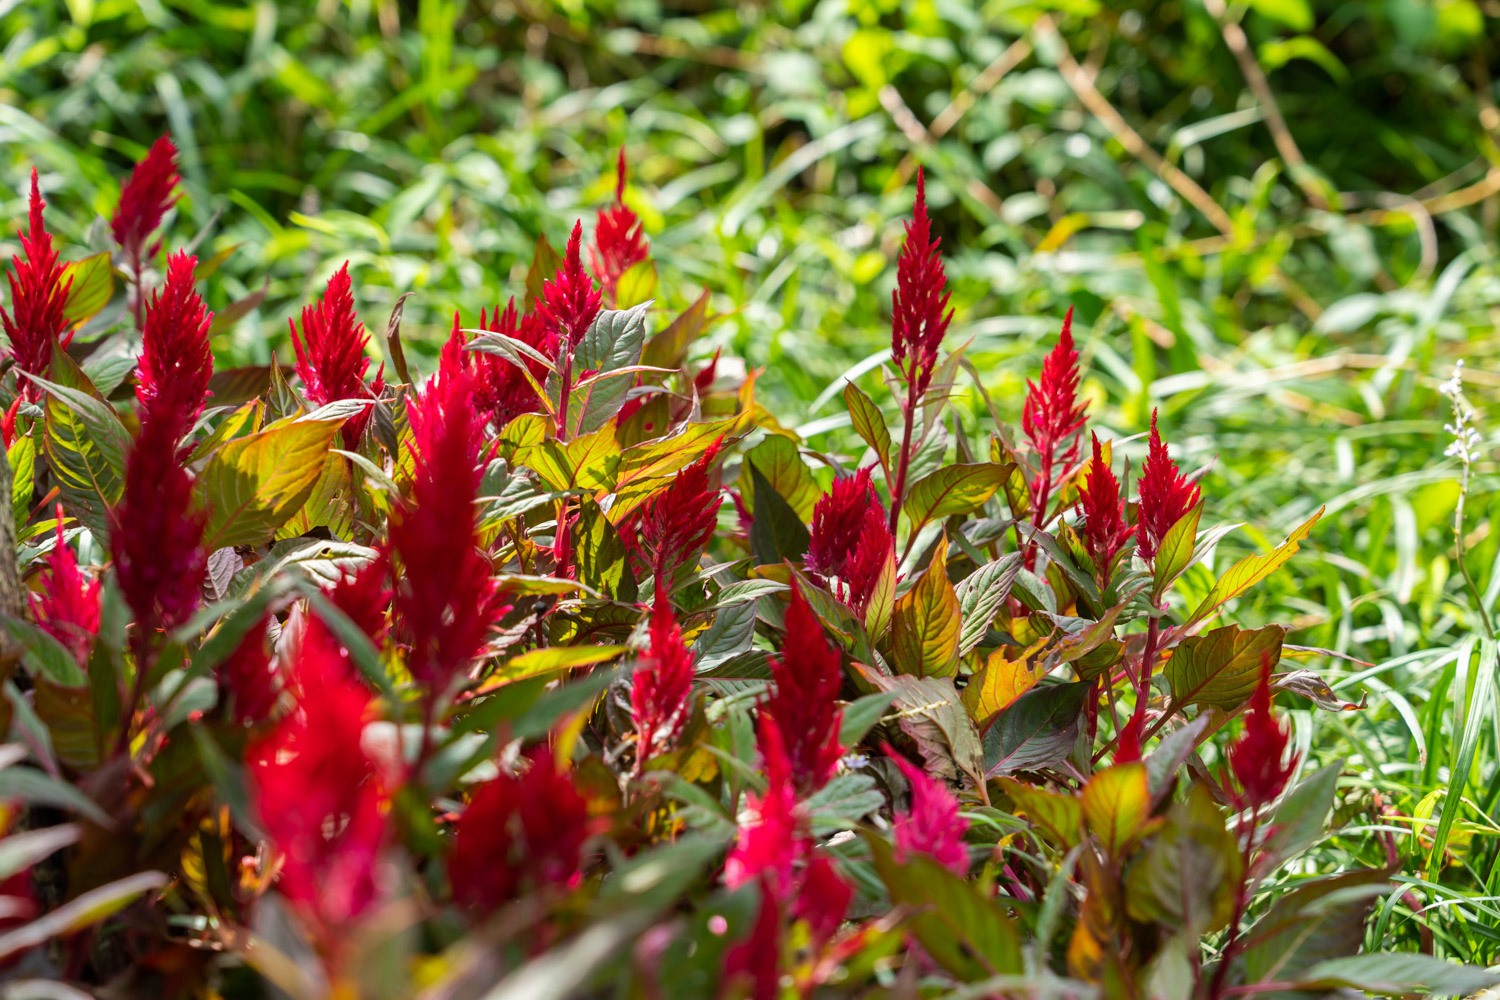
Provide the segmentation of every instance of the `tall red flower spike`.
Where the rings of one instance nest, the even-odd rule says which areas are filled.
[[[601,287],[604,300],[612,304],[616,301],[619,278],[632,266],[649,258],[649,246],[643,234],[641,222],[634,212],[626,206],[623,200],[626,184],[626,164],[624,145],[618,151],[616,200],[613,205],[599,212],[595,232],[595,242],[590,248],[590,266]]]
[[[575,226],[568,242],[564,264],[554,278],[544,283],[541,300],[537,307],[546,324],[548,331],[556,335],[572,348],[578,345],[602,308],[601,294],[593,285],[581,262],[582,227],[580,220]]]
[[[1152,560],[1169,529],[1200,501],[1201,490],[1182,473],[1160,437],[1157,425],[1157,412],[1153,409],[1148,457],[1143,466],[1138,484],[1137,517],[1138,554],[1144,559]]]
[[[122,592],[135,617],[139,642],[156,629],[170,629],[186,621],[199,604],[208,553],[202,548],[203,516],[193,503],[193,480],[177,458],[178,428],[175,421],[148,412],[127,457],[123,497],[111,513],[110,538],[116,573]]]
[[[782,959],[782,903],[769,878],[762,878],[759,887],[759,901],[757,915],[746,938],[725,952],[722,981],[741,992],[733,994],[749,1000],[777,1000],[781,997]]]
[[[1252,698],[1242,734],[1228,750],[1229,763],[1241,790],[1235,798],[1239,808],[1258,808],[1273,802],[1282,792],[1297,768],[1298,755],[1286,755],[1291,728],[1278,722],[1272,710],[1272,695],[1270,683],[1272,665],[1269,657],[1264,657],[1262,663],[1259,680]]]
[[[177,438],[189,431],[202,410],[214,368],[208,334],[212,318],[193,285],[197,258],[180,251],[170,259],[164,288],[154,295],[146,311],[142,350],[139,360],[139,383],[136,392],[141,414],[165,422],[176,429]]]
[[[674,617],[665,582],[658,576],[650,626],[650,645],[632,677],[631,697],[632,715],[638,738],[637,767],[643,766],[657,747],[669,748],[677,741],[687,723],[691,709],[691,685],[694,673],[693,657],[683,642],[680,628]]]
[[[459,316],[455,313],[454,327],[440,359],[440,374],[463,369],[474,373],[472,404],[499,431],[520,414],[543,412],[542,400],[521,367],[500,356],[489,353],[465,350],[465,339],[459,327]],[[513,297],[503,310],[497,306],[492,315],[481,309],[479,328],[499,333],[527,344],[545,357],[556,357],[559,338],[548,330],[540,314],[534,312],[519,318]],[[538,386],[545,384],[549,369],[538,361],[526,359],[526,369]]]
[[[962,838],[969,824],[959,814],[959,804],[949,790],[929,775],[888,748],[887,752],[911,785],[912,800],[910,810],[895,815],[893,832],[897,860],[914,853],[926,854],[961,876],[967,874],[969,866],[968,852]]]
[[[1085,422],[1086,407],[1077,400],[1079,382],[1078,359],[1071,332],[1073,312],[1071,306],[1065,317],[1059,341],[1045,359],[1039,385],[1027,381],[1028,393],[1023,409],[1022,430],[1038,455],[1038,469],[1032,482],[1031,491],[1039,507],[1044,507],[1050,490],[1077,465],[1081,430]]]
[[[894,556],[894,540],[891,535],[884,510],[876,504],[866,511],[864,524],[855,551],[846,568],[839,595],[860,617],[864,616],[882,574]]]
[[[238,646],[218,668],[219,688],[232,707],[234,720],[243,725],[259,723],[269,718],[276,705],[280,693],[277,674],[269,646],[267,632],[268,619],[264,619],[248,631]]]
[[[835,865],[825,857],[819,855],[811,858],[804,871],[793,913],[794,918],[806,921],[814,947],[820,948],[831,939],[842,923],[853,897],[853,887],[839,874]]]
[[[449,866],[455,901],[485,913],[511,901],[524,886],[540,884],[567,885],[577,881],[583,846],[590,832],[587,804],[568,773],[560,772],[550,751],[544,746],[532,752],[528,771],[518,776],[507,772],[478,786],[458,821]]]
[[[387,613],[394,593],[388,586],[389,558],[385,549],[378,549],[375,558],[355,572],[344,574],[337,583],[324,590],[324,594],[335,607],[346,615],[379,648],[388,629]],[[359,673],[344,643],[340,641],[322,618],[314,614],[305,619],[298,652],[303,666],[298,672],[299,683],[318,684],[336,681],[359,681]],[[324,669],[331,671],[326,675],[317,672]]]
[[[39,577],[40,588],[30,593],[29,597],[34,620],[45,631],[67,648],[79,665],[85,668],[99,627],[100,611],[100,581],[88,579],[80,570],[75,557],[64,536],[63,525],[64,517],[62,505],[56,505],[55,544]]]
[[[365,354],[370,336],[355,315],[348,265],[347,261],[329,280],[324,296],[318,304],[302,309],[300,338],[296,323],[289,321],[296,360],[296,369],[309,400],[317,407],[345,399],[376,399],[384,388],[383,366],[370,386],[363,382],[371,360]],[[346,420],[341,430],[346,450],[355,449],[372,413],[372,408],[367,408],[359,414]]]
[[[278,887],[314,932],[325,950],[334,950],[347,935],[350,923],[369,910],[378,898],[377,864],[385,833],[381,788],[376,770],[360,744],[371,699],[363,688],[351,681],[326,685],[300,685],[303,700],[264,740],[252,745],[247,754],[249,781],[263,827],[283,858]],[[326,674],[329,668],[302,660],[294,668]]]
[[[722,503],[721,487],[710,485],[709,469],[723,447],[721,438],[712,443],[701,457],[676,474],[671,485],[655,494],[621,526],[621,539],[639,558],[648,559],[658,578],[668,577],[679,566],[694,560],[711,538],[717,523],[717,513]]]
[[[811,848],[811,843],[801,829],[797,790],[793,778],[793,764],[788,757],[782,730],[776,719],[762,714],[758,728],[758,744],[763,758],[768,787],[764,795],[747,794],[747,807],[739,827],[736,844],[727,857],[724,872],[725,884],[732,889],[753,880],[764,879],[775,898],[786,899],[794,887],[795,867]]]
[[[906,224],[906,238],[898,263],[897,287],[893,292],[892,349],[894,362],[912,387],[911,399],[919,398],[928,388],[936,364],[938,351],[952,317],[946,285],[945,269],[939,252],[940,240],[932,239],[925,195],[925,176],[919,167],[913,219]]]
[[[770,659],[774,693],[761,705],[761,713],[775,719],[788,758],[794,789],[801,798],[820,789],[830,778],[843,751],[838,739],[842,712],[835,703],[843,680],[839,652],[826,640],[821,623],[795,586],[786,613],[786,637],[781,656]]]
[[[1101,577],[1105,576],[1115,556],[1127,545],[1135,530],[1126,523],[1126,509],[1120,494],[1120,485],[1104,458],[1098,435],[1092,435],[1092,459],[1087,473],[1079,485],[1079,509],[1082,515],[1080,532],[1085,548],[1097,567]]]
[[[54,345],[67,346],[73,336],[65,317],[65,307],[72,283],[71,277],[64,280],[65,269],[46,229],[43,216],[44,202],[40,195],[37,170],[32,169],[29,211],[29,232],[19,237],[26,260],[12,257],[13,267],[8,276],[10,311],[0,307],[0,324],[9,342],[9,351],[21,373],[43,376],[49,369]],[[39,399],[39,388],[28,380],[23,380],[21,391],[29,401]]]
[[[176,201],[174,192],[179,180],[177,169],[177,150],[169,135],[163,135],[153,144],[146,157],[136,165],[127,181],[122,185],[118,207],[111,223],[111,232],[133,271],[138,274],[143,259],[155,252],[147,250],[146,241],[161,223],[163,217]]]
[[[828,492],[818,499],[813,512],[808,549],[803,563],[809,572],[823,577],[844,576],[864,528],[865,516],[870,507],[882,507],[871,482],[871,467],[858,469],[854,476],[837,476]]]
[[[410,647],[408,670],[435,694],[443,691],[483,648],[492,625],[505,610],[488,557],[480,550],[475,505],[481,482],[479,417],[468,404],[473,377],[463,371],[453,380],[434,379],[408,402],[407,412],[412,432],[411,451],[415,466],[410,495],[398,508],[390,522],[389,537],[404,570],[394,603]]]

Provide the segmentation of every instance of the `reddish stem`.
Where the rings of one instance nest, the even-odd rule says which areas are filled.
[[[895,537],[906,484],[909,463],[917,397],[914,378],[909,378],[906,404],[903,409],[904,419],[903,436],[898,461],[897,472],[891,496],[891,508],[889,518],[889,526],[892,537]]]
[[[557,526],[555,531],[554,548],[555,575],[561,578],[568,578],[571,573],[571,550],[570,523],[568,515],[568,501],[565,497],[557,502]],[[565,347],[560,388],[557,439],[560,444],[567,443],[569,436],[568,424],[573,372],[573,352],[571,347]]]

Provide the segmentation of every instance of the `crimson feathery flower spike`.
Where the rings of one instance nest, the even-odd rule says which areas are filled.
[[[384,388],[383,365],[373,383],[367,386],[364,379],[371,361],[365,353],[370,336],[355,314],[347,261],[329,280],[324,295],[317,304],[302,309],[300,337],[296,322],[289,320],[298,373],[308,398],[317,407],[345,399],[375,400]],[[372,406],[345,421],[341,429],[345,449],[354,450],[372,414]]]
[[[795,867],[812,847],[802,827],[797,792],[782,730],[775,718],[763,714],[758,721],[758,742],[767,779],[767,789],[764,795],[748,794],[745,812],[740,824],[735,845],[726,859],[724,874],[725,885],[732,889],[751,881],[765,878],[776,899],[786,899],[794,885]]]
[[[948,308],[945,268],[939,251],[941,240],[932,239],[925,194],[925,178],[919,167],[913,218],[906,225],[906,237],[898,263],[897,286],[892,295],[892,358],[912,387],[912,398],[920,398],[929,386],[940,346],[953,314]]]
[[[889,529],[886,512],[880,503],[876,502],[866,509],[860,533],[853,552],[842,572],[839,595],[860,617],[864,616],[881,577],[888,565],[894,563],[894,540]]]
[[[543,412],[543,403],[532,383],[544,385],[549,371],[546,365],[531,359],[525,359],[525,369],[498,355],[463,349],[463,335],[459,330],[459,319],[455,313],[454,330],[444,350],[441,370],[465,368],[475,375],[472,391],[472,405],[483,414],[498,432],[520,414]],[[559,339],[548,330],[542,317],[536,311],[520,318],[512,297],[503,310],[497,306],[491,314],[482,308],[479,325],[481,329],[497,332],[526,344],[545,357],[556,357]]]
[[[208,335],[212,317],[194,287],[197,258],[180,251],[170,259],[165,286],[154,295],[146,311],[141,354],[139,358],[139,383],[136,393],[143,420],[150,416],[174,427],[179,438],[190,429],[203,408],[213,370],[213,361]]]
[[[842,712],[835,703],[843,680],[839,652],[827,640],[820,622],[796,586],[785,614],[786,637],[781,656],[769,659],[774,691],[761,705],[761,713],[775,719],[783,741],[796,793],[803,798],[820,789],[831,777],[843,752],[838,739]]]
[[[277,674],[268,641],[267,628],[269,621],[267,616],[249,630],[236,648],[217,669],[221,699],[232,707],[234,720],[241,725],[256,724],[270,718],[280,694]]]
[[[21,372],[40,376],[48,373],[54,345],[66,347],[74,334],[66,322],[65,307],[72,284],[72,277],[64,278],[66,267],[60,260],[44,221],[45,201],[41,198],[37,171],[32,169],[29,208],[29,231],[19,237],[25,259],[15,255],[9,275],[9,310],[0,307],[0,324],[9,342],[9,352]],[[39,399],[40,388],[25,379],[21,391],[28,401]]]
[[[177,170],[177,150],[169,135],[163,135],[153,144],[146,157],[134,167],[130,176],[122,186],[117,210],[111,222],[111,232],[134,273],[139,273],[142,260],[154,252],[147,250],[146,241],[159,226],[165,214],[176,201],[174,192],[180,179]]]
[[[148,410],[127,456],[122,498],[111,513],[110,539],[115,570],[123,596],[134,614],[140,643],[157,630],[170,630],[188,619],[201,601],[201,585],[208,558],[203,543],[204,518],[193,499],[193,480],[178,458],[178,425],[171,415],[161,416]]]
[[[1038,468],[1032,482],[1031,493],[1042,507],[1052,488],[1077,466],[1081,431],[1085,422],[1086,407],[1077,400],[1079,382],[1078,359],[1071,332],[1073,310],[1070,306],[1065,317],[1058,342],[1044,361],[1039,384],[1027,381],[1028,393],[1023,410],[1023,431],[1038,456]]]
[[[537,307],[549,331],[567,343],[570,350],[577,347],[602,308],[602,298],[585,271],[581,261],[582,225],[577,221],[568,242],[564,263],[553,279],[544,283],[541,300]]]
[[[854,552],[864,525],[866,511],[872,506],[880,506],[871,481],[872,469],[868,467],[857,470],[853,476],[837,476],[829,489],[815,504],[810,529],[810,538],[804,564],[809,572],[823,577],[842,576]]]
[[[723,495],[720,487],[710,485],[709,469],[722,449],[722,437],[712,443],[700,458],[676,474],[671,485],[655,494],[622,526],[621,537],[637,557],[649,560],[658,578],[669,577],[677,567],[694,559],[712,537]]]
[[[741,941],[725,951],[721,980],[745,1000],[777,1000],[782,994],[782,902],[769,876],[762,876],[759,881],[759,899],[756,917],[748,935]]]
[[[375,767],[362,748],[362,738],[372,699],[364,688],[351,680],[329,684],[301,683],[296,676],[308,672],[324,677],[334,672],[330,666],[309,662],[306,650],[293,668],[295,689],[301,692],[300,703],[265,737],[247,750],[248,781],[265,831],[283,858],[277,886],[310,927],[325,952],[337,950],[349,931],[348,924],[370,910],[380,896],[375,869],[385,839],[384,794]]]
[[[1136,529],[1126,523],[1126,509],[1120,494],[1120,485],[1104,458],[1098,435],[1092,435],[1092,457],[1088,471],[1079,484],[1078,505],[1082,516],[1080,531],[1085,548],[1102,578],[1106,577],[1109,567],[1117,553],[1124,549]]]
[[[333,606],[343,612],[379,649],[388,630],[387,614],[394,593],[387,584],[390,562],[387,549],[377,548],[374,558],[356,571],[347,573],[323,592]],[[347,649],[320,616],[312,615],[305,619],[299,647],[300,658],[307,666],[298,672],[299,682],[317,684],[344,680],[359,681],[360,675]],[[316,673],[314,667],[330,669],[334,672],[326,676]]]
[[[963,838],[969,823],[959,815],[959,803],[949,790],[929,775],[887,747],[886,752],[901,771],[911,786],[911,804],[909,809],[894,816],[893,833],[897,860],[914,853],[926,854],[962,877],[969,869],[969,856]]]
[[[82,573],[64,535],[64,514],[62,504],[57,504],[55,510],[56,525],[54,546],[39,577],[40,586],[29,594],[33,618],[40,627],[67,648],[79,666],[86,668],[95,637],[98,633],[100,616],[100,580],[90,580]]]
[[[643,234],[642,223],[636,215],[623,201],[626,184],[626,167],[625,152],[623,144],[618,154],[616,196],[615,203],[599,212],[595,232],[595,240],[590,249],[590,266],[601,287],[603,299],[612,305],[616,302],[620,277],[631,267],[649,257],[649,245]]]
[[[480,912],[488,912],[512,901],[528,883],[569,885],[578,880],[583,846],[590,833],[587,802],[577,790],[569,772],[559,770],[550,750],[544,746],[530,753],[529,768],[522,776],[507,772],[478,786],[457,823],[449,864],[456,902]]]
[[[1270,684],[1272,665],[1270,656],[1262,658],[1260,676],[1252,698],[1242,734],[1228,750],[1229,763],[1241,791],[1234,797],[1239,808],[1258,808],[1273,802],[1286,787],[1298,765],[1298,755],[1286,756],[1290,733],[1288,727],[1277,721],[1272,709],[1272,694]]]
[[[1201,491],[1179,468],[1159,434],[1157,422],[1157,411],[1153,410],[1150,433],[1149,453],[1138,482],[1137,527],[1138,554],[1145,560],[1153,559],[1168,530],[1201,500]]]
[[[687,723],[691,708],[691,685],[694,673],[693,657],[684,644],[679,626],[674,616],[664,580],[658,576],[649,632],[649,648],[632,676],[631,697],[632,715],[638,739],[637,766],[638,771],[658,747],[669,748],[677,741]]]
[[[475,505],[480,485],[481,418],[469,405],[471,375],[461,371],[456,379],[431,379],[423,391],[409,399],[407,411],[412,431],[411,452],[415,467],[409,498],[398,507],[390,522],[390,541],[404,569],[394,604],[410,649],[408,669],[436,695],[480,652],[495,621],[507,610],[485,553],[481,551]]]

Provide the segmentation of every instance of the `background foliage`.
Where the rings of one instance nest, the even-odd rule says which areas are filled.
[[[289,360],[285,324],[348,258],[361,312],[374,331],[406,291],[406,330],[428,348],[414,363],[428,371],[455,304],[469,316],[519,287],[537,235],[560,233],[608,197],[612,148],[623,141],[634,168],[631,192],[663,269],[661,296],[680,308],[706,284],[723,318],[700,344],[770,368],[760,398],[819,448],[859,455],[836,394],[849,374],[868,384],[888,342],[888,297],[915,165],[924,165],[959,309],[949,343],[964,341],[1003,413],[1018,414],[1023,381],[1068,304],[1076,306],[1095,424],[1136,434],[1155,405],[1188,466],[1213,462],[1204,482],[1208,522],[1230,509],[1251,528],[1224,541],[1215,566],[1277,540],[1323,503],[1329,510],[1296,560],[1236,611],[1241,622],[1295,620],[1290,642],[1342,653],[1312,660],[1362,712],[1294,712],[1305,769],[1344,756],[1344,833],[1321,848],[1326,863],[1380,864],[1393,852],[1414,892],[1384,900],[1369,943],[1491,963],[1500,958],[1499,715],[1494,663],[1470,664],[1466,642],[1481,626],[1454,562],[1458,464],[1444,457],[1446,407],[1435,387],[1466,357],[1469,399],[1482,407],[1496,386],[1500,121],[1494,84],[1500,5],[1469,0],[1135,4],[814,0],[738,4],[354,2],[217,4],[201,0],[22,2],[0,5],[0,164],[7,218],[22,218],[22,171],[38,166],[70,259],[108,244],[103,229],[65,228],[112,209],[120,175],[168,127],[181,147],[185,193],[171,230],[178,241],[203,233],[202,256],[221,256],[214,349],[223,364]],[[1489,606],[1500,588],[1494,466],[1485,447],[1471,488],[1466,526],[1470,567]],[[959,408],[977,423],[985,404],[972,392]],[[1208,569],[1198,567],[1182,583],[1206,590]]]

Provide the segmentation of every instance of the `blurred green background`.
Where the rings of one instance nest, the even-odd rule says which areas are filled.
[[[1211,567],[1271,544],[1324,503],[1329,511],[1290,568],[1234,610],[1240,621],[1291,620],[1313,666],[1365,710],[1329,715],[1289,698],[1310,763],[1346,756],[1347,831],[1324,847],[1329,863],[1402,861],[1404,889],[1382,901],[1372,940],[1490,963],[1500,954],[1500,713],[1493,660],[1469,657],[1483,622],[1459,574],[1453,522],[1461,468],[1444,454],[1449,403],[1435,391],[1461,356],[1486,443],[1474,469],[1463,533],[1483,604],[1500,594],[1490,402],[1499,383],[1498,0],[1190,0],[1108,5],[1080,0],[762,0],[758,2],[351,0],[214,3],[203,0],[0,0],[0,188],[9,220],[23,219],[22,178],[37,166],[68,257],[107,246],[95,216],[111,212],[128,165],[166,129],[181,146],[185,195],[171,224],[172,246],[200,238],[199,256],[224,255],[211,291],[222,363],[287,360],[286,323],[348,258],[365,323],[379,332],[397,296],[409,291],[404,330],[426,368],[457,307],[468,321],[518,289],[538,235],[556,244],[613,196],[612,155],[623,142],[632,166],[628,201],[643,217],[663,279],[658,298],[679,309],[707,285],[721,318],[695,355],[724,351],[767,370],[759,397],[814,448],[859,458],[837,392],[849,374],[878,391],[895,265],[917,165],[925,167],[958,312],[948,342],[967,349],[1002,415],[1013,417],[1068,304],[1076,307],[1095,425],[1117,436],[1139,433],[1155,406],[1177,451],[1207,472],[1208,518],[1248,524],[1221,544]],[[963,382],[969,431],[989,426],[983,401]],[[1210,568],[1196,567],[1185,587],[1207,589]],[[14,221],[0,228],[4,254],[15,251]],[[108,312],[84,337],[108,333]]]

